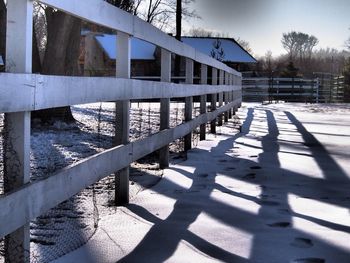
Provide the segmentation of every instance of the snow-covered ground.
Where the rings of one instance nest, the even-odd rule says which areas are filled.
[[[349,193],[350,161],[350,105],[285,104],[281,103],[268,105],[244,104],[239,113],[243,126],[242,134],[238,134],[234,122],[218,130],[222,135],[210,136],[208,141],[200,143],[198,149],[189,154],[189,160],[165,171],[165,178],[154,188],[136,195],[141,188],[157,182],[162,172],[156,169],[156,164],[134,164],[132,188],[134,199],[130,208],[117,209],[110,204],[113,197],[113,177],[109,177],[60,205],[31,223],[32,262],[48,262],[73,250],[86,243],[83,247],[64,257],[59,262],[113,262],[126,256],[136,247],[137,251],[128,257],[135,259],[137,252],[149,247],[145,243],[157,244],[157,251],[163,250],[160,256],[171,260],[191,258],[206,261],[232,259],[239,260],[254,259],[250,262],[284,262],[287,258],[293,262],[325,262],[320,260],[326,258],[328,262],[346,262],[329,260],[334,252],[341,258],[350,255],[349,240],[350,198]],[[32,154],[31,158],[32,180],[36,180],[69,164],[110,147],[112,143],[114,106],[110,103],[84,105],[73,107],[74,116],[79,121],[77,125],[67,125],[58,123],[51,129],[34,128],[32,134]],[[131,116],[131,140],[159,131],[158,104],[134,104]],[[172,106],[172,126],[183,121],[183,105],[175,102]],[[207,242],[197,247],[195,240],[185,238],[189,232],[201,237]],[[274,247],[277,260],[273,261],[268,248]],[[187,205],[186,200],[191,201],[190,210],[180,208]],[[247,219],[243,211],[255,216]],[[178,237],[186,227],[185,237]],[[136,227],[138,235],[131,236]],[[226,214],[232,208],[232,217]],[[188,216],[193,217],[190,226]],[[175,220],[166,220],[173,215]],[[208,208],[200,207],[203,202]],[[154,195],[161,203],[155,202]],[[149,234],[157,239],[149,239]],[[175,254],[171,258],[170,250]],[[117,225],[110,222],[119,221]]]
[[[269,105],[245,104],[239,113],[243,125],[241,134],[237,132],[232,123],[222,128],[217,136],[209,136],[207,141],[200,142],[197,148],[190,151],[186,161],[173,165],[164,171],[163,177],[157,185],[138,194],[128,207],[118,209],[116,213],[102,218],[97,232],[86,245],[55,261],[55,263],[84,262],[212,262],[236,262],[273,263],[277,262],[314,263],[326,262],[337,263],[348,262],[350,257],[350,161],[350,106],[290,104],[273,104]]]
[[[40,122],[34,120],[31,136],[31,181],[39,180],[66,166],[92,155],[112,147],[112,142],[114,131],[114,116],[115,108],[114,103],[95,103],[91,104],[73,106],[72,111],[77,123],[69,125],[58,121],[51,127],[42,127]],[[114,175],[104,179],[63,203],[31,222],[31,257],[33,262],[48,262],[79,247],[88,241],[96,230],[100,216],[112,213],[116,209],[113,205],[114,195]],[[159,131],[159,103],[133,103],[131,108],[130,121],[130,140],[135,140],[146,137]],[[131,197],[135,196],[138,191],[157,182],[163,173],[158,169],[155,156],[148,159],[131,165]],[[180,102],[171,104],[171,127],[183,122],[184,104]],[[0,194],[3,194],[3,163],[0,159]],[[171,145],[172,152],[177,152],[181,150],[181,140]],[[3,127],[3,114],[0,114],[0,135]],[[0,136],[0,158],[2,157],[2,136]],[[3,245],[0,240],[0,253]],[[199,110],[195,109],[194,114],[198,114]],[[3,260],[0,254],[0,263]]]

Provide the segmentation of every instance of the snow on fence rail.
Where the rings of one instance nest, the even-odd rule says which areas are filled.
[[[118,38],[117,48],[119,56],[117,62],[116,78],[47,76],[31,74],[32,30],[32,22],[33,4],[32,0],[7,0],[7,73],[0,74],[0,113],[5,113],[6,122],[4,136],[4,155],[6,159],[4,176],[8,187],[0,198],[0,237],[7,235],[8,244],[7,253],[12,262],[29,262],[29,221],[102,178],[119,171],[116,177],[117,199],[120,204],[128,203],[128,167],[130,163],[158,149],[161,151],[159,163],[163,167],[168,166],[168,144],[178,138],[185,137],[185,150],[191,149],[191,133],[196,127],[201,126],[201,139],[205,139],[205,124],[211,122],[211,132],[215,132],[216,123],[221,123],[223,118],[228,119],[241,103],[241,74],[234,70],[163,33],[140,19],[112,6],[101,0],[41,0],[40,2],[86,20],[117,30]],[[115,147],[90,157],[65,168],[44,180],[29,183],[30,165],[29,161],[30,149],[30,112],[35,110],[101,101],[116,101],[116,122]],[[150,42],[161,47],[161,82],[130,79],[130,35]],[[130,99],[160,99],[161,110],[160,119],[160,132],[147,138],[130,143],[128,139],[129,135],[129,115]],[[185,123],[170,129],[169,124],[169,107],[171,98],[185,98]],[[171,83],[171,53],[186,57],[186,69],[185,84]],[[201,64],[200,85],[193,85],[194,73],[194,61]],[[193,96],[200,96],[200,115],[193,119]],[[212,67],[211,85],[208,85],[208,66]],[[210,93],[211,112],[207,112],[207,101]]]

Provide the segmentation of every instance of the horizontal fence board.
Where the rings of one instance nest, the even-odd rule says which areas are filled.
[[[29,74],[7,74],[0,74],[0,112],[30,111],[49,108],[97,102],[136,99],[149,99],[170,98],[196,96],[234,90],[241,90],[240,86],[218,85],[194,85],[147,81],[106,77],[74,77],[52,76]]]
[[[14,74],[10,74],[0,73],[0,112],[15,112],[29,110],[34,108],[35,98],[35,93],[36,81],[34,75],[27,75],[21,74],[21,78],[14,78]]]
[[[215,59],[197,51],[192,47],[179,41],[139,18],[109,4],[104,1],[98,0],[86,0],[82,1],[76,0],[67,1],[55,0],[38,0],[47,5],[78,17],[84,20],[126,33],[135,37],[154,44],[171,52],[197,61],[219,69],[224,70],[237,76],[241,77],[241,73],[240,73]]]
[[[257,96],[255,95],[262,96],[277,96],[292,95],[300,97],[305,96],[315,96],[319,93],[316,92],[312,93],[260,93],[248,92],[243,94],[245,95],[243,96],[248,96],[252,95]]]
[[[82,1],[76,0],[67,1],[57,0],[38,0],[42,3],[49,6],[85,20],[106,27],[117,30],[133,35],[133,16],[125,11],[115,7],[102,0],[86,0]]]
[[[219,115],[229,110],[230,108],[239,106],[241,102],[241,97],[232,102],[214,111],[203,114],[190,121],[171,129],[164,130],[156,134],[141,140],[125,145],[121,145],[92,156],[65,168],[45,179],[24,186],[20,189],[0,197],[0,220],[1,224],[0,231],[0,237],[7,235],[31,220],[59,204],[90,185],[120,169],[127,167],[130,163],[139,159],[147,155],[177,139],[182,137],[202,124],[212,121]]]

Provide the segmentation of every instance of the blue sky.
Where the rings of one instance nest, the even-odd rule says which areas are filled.
[[[249,42],[253,50],[254,55],[262,56],[270,49],[275,57],[276,56],[285,52],[281,44],[282,33],[294,30],[314,35],[319,39],[319,43],[317,47],[343,49],[345,40],[350,36],[350,0],[196,0],[191,7],[200,15],[202,19],[192,19],[184,23],[184,31],[188,30],[192,27],[198,27],[210,30],[229,34],[230,36],[239,37]]]

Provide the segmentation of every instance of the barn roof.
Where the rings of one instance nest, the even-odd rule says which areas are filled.
[[[219,39],[221,43],[221,47],[224,52],[223,62],[244,63],[255,63],[257,62],[253,56],[251,55],[232,38],[201,37],[182,37],[183,42],[205,54],[210,56],[214,46],[213,47],[214,42]],[[131,40],[131,58],[137,60],[155,60],[155,54],[156,46],[148,42],[132,37]],[[97,41],[101,47],[103,49],[110,59],[116,59],[117,55],[116,52],[116,42],[117,36],[109,34],[100,34],[95,36]]]
[[[131,59],[140,60],[154,60],[155,58],[154,54],[155,52],[156,46],[145,41],[135,38],[131,37]],[[106,34],[102,34],[100,35],[96,35],[95,37],[97,41],[102,48],[103,49],[110,59],[116,59],[117,55],[116,46],[117,36],[115,35]]]
[[[251,55],[238,43],[234,39],[230,38],[205,37],[204,37],[182,37],[182,41],[187,44],[200,51],[201,52],[210,56],[212,51],[214,47],[213,44],[219,39],[221,43],[221,47],[224,52],[223,62],[246,63],[257,63],[256,59]]]

